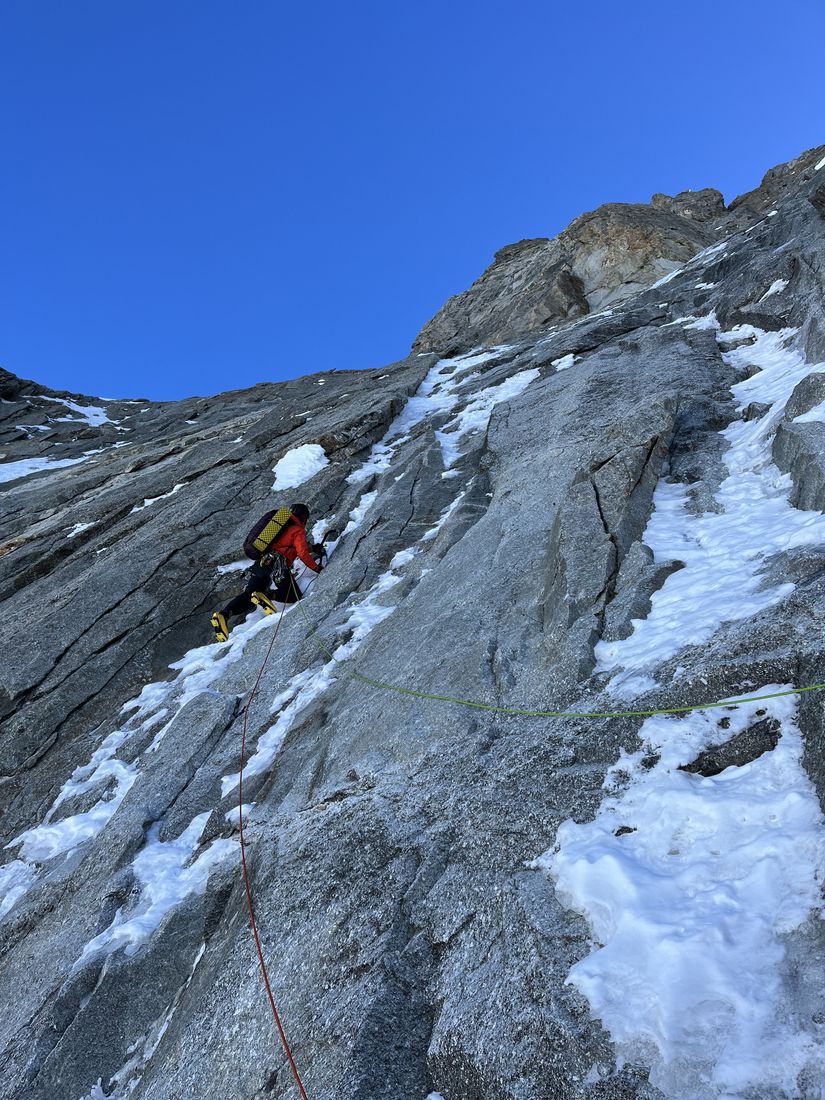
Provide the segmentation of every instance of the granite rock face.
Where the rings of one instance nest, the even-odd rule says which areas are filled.
[[[5,622],[0,751],[0,1099],[270,1100],[297,1096],[260,981],[238,865],[238,779],[242,730],[246,725],[245,834],[255,905],[272,983],[308,1094],[315,1100],[423,1100],[434,1091],[448,1100],[706,1100],[732,1094],[712,1056],[670,1037],[669,1056],[641,1033],[628,1041],[567,978],[598,938],[542,862],[563,823],[601,820],[605,780],[618,761],[642,751],[640,774],[663,768],[638,715],[590,718],[586,714],[685,706],[825,680],[825,534],[818,534],[825,493],[825,453],[816,416],[825,351],[825,224],[814,203],[825,147],[776,170],[725,210],[717,191],[654,197],[649,207],[610,206],[579,219],[558,238],[504,248],[492,268],[426,326],[409,358],[380,370],[326,374],[171,404],[88,398],[0,376],[0,588]],[[258,515],[285,495],[272,493],[276,461],[307,442],[321,446],[328,462],[284,497],[311,505],[311,524],[342,530],[325,569],[279,623],[256,612],[222,646],[211,642],[208,616],[242,585],[242,538]],[[813,907],[809,921],[786,922],[770,943],[777,1003],[800,1037],[794,1081],[749,1080],[743,1097],[817,1097],[825,1051],[821,1020],[823,935]],[[788,715],[767,705],[739,728],[735,708],[701,712],[707,729],[673,769],[683,784],[728,783],[769,760],[794,736]],[[742,600],[701,632],[702,615],[729,595],[696,561],[714,526],[741,505],[729,490],[743,456],[757,456],[741,476],[762,486],[793,534],[761,545],[760,512],[744,517],[719,570],[744,546]],[[822,695],[801,695],[797,715],[810,800],[825,799]],[[675,619],[646,656],[634,647],[681,591]],[[665,544],[655,526],[670,515],[686,534]],[[493,704],[499,711],[434,700],[428,694]],[[609,835],[631,841],[640,831],[624,819]],[[574,718],[510,711],[579,712]]]

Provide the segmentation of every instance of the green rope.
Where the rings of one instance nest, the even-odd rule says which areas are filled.
[[[602,712],[570,712],[506,707],[494,704],[427,692],[370,678],[336,657],[317,632],[304,609],[302,600],[298,600],[298,605],[317,648],[339,668],[351,678],[374,688],[425,700],[448,703],[501,714],[527,717],[578,718],[596,719],[600,718],[645,717],[688,713],[693,711],[732,706],[811,692],[825,689],[825,683],[818,683],[793,689],[753,696],[676,707],[645,710],[630,710]]]

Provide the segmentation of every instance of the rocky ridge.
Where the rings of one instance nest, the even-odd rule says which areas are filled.
[[[451,298],[423,329],[414,344],[414,350],[458,354],[481,344],[505,341],[618,304],[671,273],[704,248],[745,229],[784,197],[799,173],[811,169],[817,161],[817,150],[811,150],[795,161],[768,171],[759,188],[738,197],[726,209],[722,193],[711,188],[675,195],[654,194],[649,204],[607,204],[578,218],[554,239],[526,240],[499,250],[493,263],[469,289]]]
[[[381,370],[320,375],[172,404],[91,399],[0,376],[0,592],[7,626],[1,682],[0,991],[8,1010],[0,1022],[0,1098],[265,1099],[295,1095],[254,963],[237,863],[237,783],[242,713],[276,624],[256,614],[223,646],[209,644],[208,613],[238,587],[242,535],[270,501],[275,461],[303,443],[320,444],[330,463],[293,492],[344,533],[301,607],[288,611],[248,717],[251,744],[244,787],[255,898],[272,978],[309,1096],[486,1100],[817,1096],[823,1067],[821,892],[825,766],[819,693],[668,719],[518,717],[375,690],[348,677],[345,664],[380,682],[517,709],[595,712],[682,706],[823,681],[825,432],[824,146],[777,169],[725,211],[716,192],[654,197],[650,207],[608,207],[579,219],[557,239],[505,248],[489,271],[425,327],[408,359]],[[766,808],[785,790],[805,812],[787,852],[808,853],[788,885],[779,834],[767,815],[748,851],[798,906],[743,893],[746,870],[713,862],[732,833],[692,831],[691,821],[717,822],[721,797],[759,779]],[[602,914],[632,915],[651,875],[661,892],[694,889],[693,853],[709,877],[711,927],[728,926],[728,949],[691,920],[706,904],[683,892],[672,940],[634,926],[635,967],[618,977],[609,952],[620,933]],[[748,946],[741,986],[702,985],[670,1020],[656,979],[674,942],[722,965],[739,942]],[[768,990],[769,1019],[754,1026],[751,989]],[[599,867],[602,919],[592,905],[586,867]],[[671,822],[667,807],[690,796],[691,815]],[[657,790],[670,795],[650,823]],[[628,877],[610,893],[617,865]]]

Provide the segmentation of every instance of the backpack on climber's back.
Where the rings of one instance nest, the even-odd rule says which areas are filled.
[[[256,523],[249,532],[244,542],[244,553],[256,562],[272,545],[293,518],[290,508],[283,507],[276,510],[265,513]]]

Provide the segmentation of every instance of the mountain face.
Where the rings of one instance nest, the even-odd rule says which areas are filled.
[[[83,397],[0,375],[0,591],[4,615],[0,756],[0,1097],[4,1100],[267,1100],[297,1096],[257,967],[239,867],[239,775],[245,722],[244,829],[256,914],[273,989],[308,1096],[315,1100],[592,1100],[820,1097],[825,1071],[822,893],[825,858],[823,692],[825,652],[825,146],[769,172],[760,187],[726,207],[717,191],[654,196],[649,206],[608,206],[578,219],[556,239],[514,244],[423,328],[408,359],[380,370],[325,374],[170,404]],[[212,641],[208,617],[244,585],[243,536],[264,510],[302,499],[315,535],[337,527],[327,566],[283,617],[252,613],[222,645]]]

